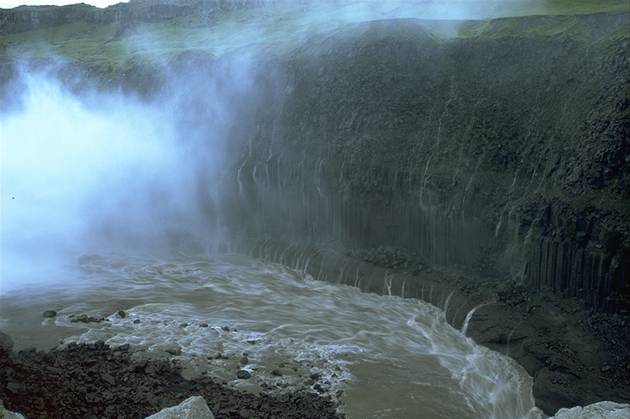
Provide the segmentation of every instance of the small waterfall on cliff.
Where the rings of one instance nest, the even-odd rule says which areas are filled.
[[[481,304],[476,306],[469,311],[465,317],[461,330],[462,335],[463,333],[465,336],[468,330],[469,324],[473,317],[476,311],[484,306],[488,305],[488,303],[484,303],[486,304]]]

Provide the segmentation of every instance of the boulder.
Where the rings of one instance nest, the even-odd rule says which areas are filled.
[[[247,379],[251,378],[251,374],[249,371],[242,369],[237,372],[237,378],[240,379]]]
[[[625,419],[630,418],[630,405],[606,401],[603,401],[583,407],[579,406],[577,407],[560,409],[553,417],[553,419]]]
[[[12,412],[8,410],[5,409],[1,400],[0,401],[0,418],[5,419],[24,419],[26,418],[22,415],[18,413]]]
[[[166,408],[157,413],[146,418],[147,419],[214,419],[214,417],[203,398],[199,396],[194,396],[187,399],[177,406]]]
[[[57,316],[57,312],[54,310],[47,310],[43,312],[43,317],[46,318],[53,318]]]

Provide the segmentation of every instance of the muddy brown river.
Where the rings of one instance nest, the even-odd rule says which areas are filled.
[[[419,300],[363,293],[357,288],[318,281],[301,271],[244,256],[233,255],[210,259],[179,256],[172,259],[132,258],[115,255],[88,255],[55,273],[63,282],[50,281],[48,286],[20,287],[3,291],[0,314],[2,328],[13,337],[18,347],[48,347],[61,343],[105,340],[111,347],[129,343],[136,357],[173,357],[184,367],[183,375],[196,376],[208,373],[244,390],[282,392],[308,386],[337,398],[349,418],[540,418],[543,414],[534,406],[531,377],[511,359],[482,347],[446,322],[443,311]],[[242,366],[252,374],[249,379],[237,379],[233,372]],[[42,319],[42,311],[57,310],[56,318]],[[220,362],[207,360],[218,354],[225,355]]]

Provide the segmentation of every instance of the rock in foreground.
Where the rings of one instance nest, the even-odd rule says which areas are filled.
[[[23,415],[10,411],[5,409],[1,400],[0,401],[0,418],[5,419],[25,419]]]
[[[279,394],[262,393],[258,394],[244,392],[206,376],[187,381],[182,375],[179,366],[167,360],[135,360],[129,347],[110,348],[103,341],[92,344],[84,345],[73,344],[47,352],[25,351],[10,354],[0,353],[0,398],[8,410],[22,413],[26,418],[57,419],[80,418],[112,418],[141,419],[182,402],[192,396],[201,396],[216,417],[231,419],[241,419],[245,410],[249,419],[340,419],[344,416],[336,412],[338,406],[331,399],[306,390]]]
[[[214,419],[214,417],[203,398],[199,396],[194,396],[187,399],[177,406],[166,408],[157,413],[146,418],[147,419]]]
[[[580,406],[568,409],[566,408],[560,409],[552,419],[592,419],[596,418],[601,419],[626,419],[630,417],[630,405],[626,404],[621,404],[607,401],[603,401],[583,407]]]

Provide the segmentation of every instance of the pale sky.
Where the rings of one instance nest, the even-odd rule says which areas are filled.
[[[16,7],[20,5],[62,5],[80,3],[85,3],[93,5],[99,7],[106,7],[106,6],[122,2],[126,2],[129,0],[0,0],[0,8],[11,8]]]

